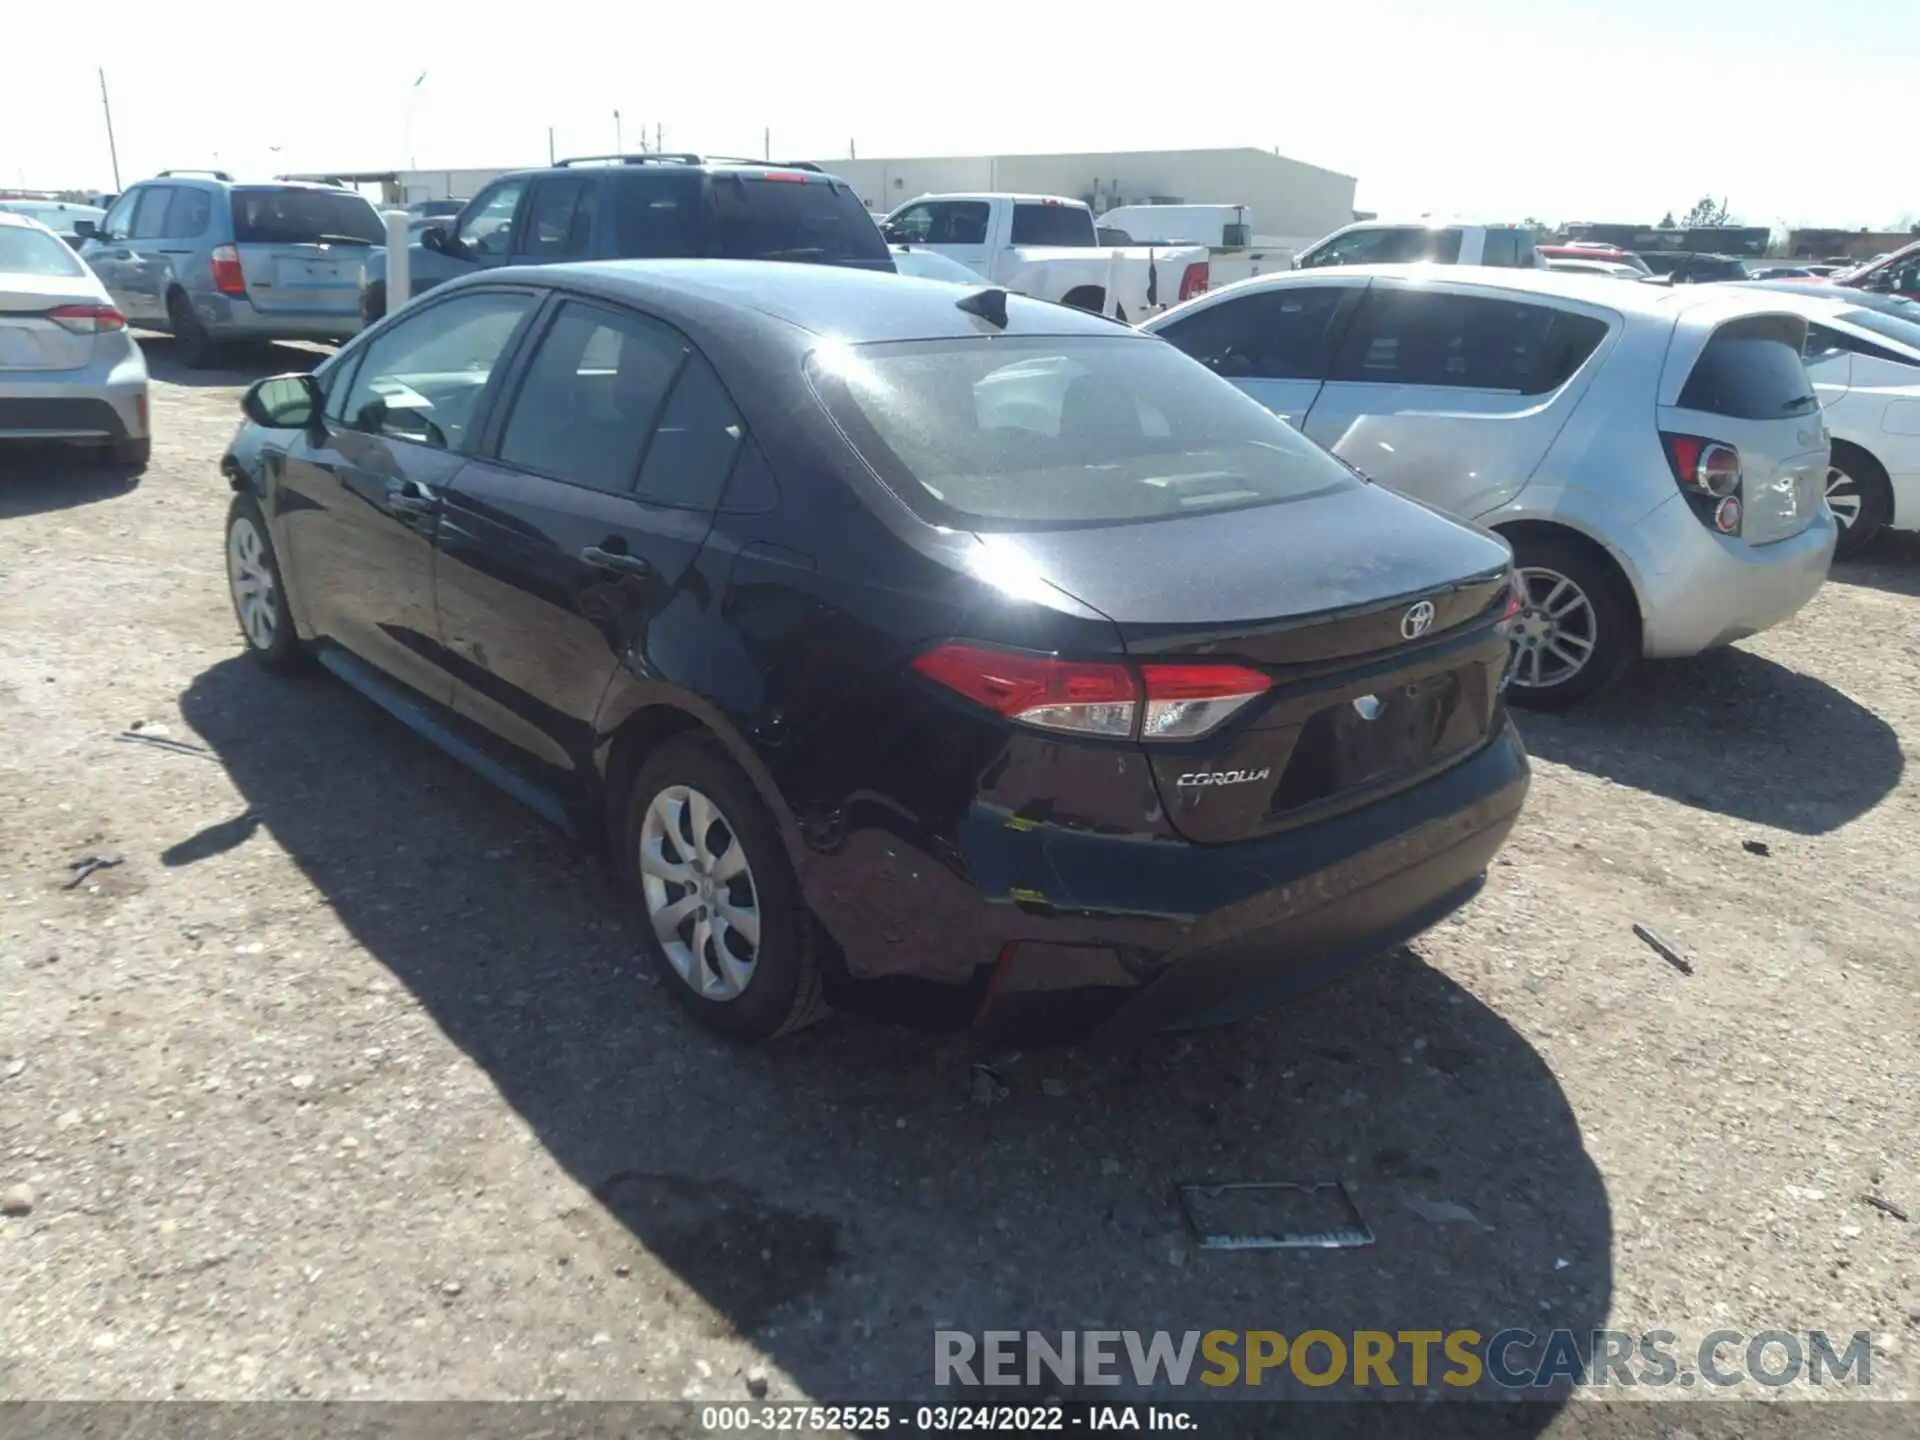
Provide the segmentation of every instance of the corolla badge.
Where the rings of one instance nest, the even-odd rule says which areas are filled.
[[[1271,773],[1270,766],[1255,770],[1248,769],[1213,772],[1189,772],[1179,776],[1175,784],[1180,787],[1225,786],[1255,782],[1269,777]]]
[[[1402,617],[1400,628],[1403,638],[1410,640],[1418,638],[1426,633],[1434,623],[1436,612],[1432,602],[1423,600],[1410,607]]]

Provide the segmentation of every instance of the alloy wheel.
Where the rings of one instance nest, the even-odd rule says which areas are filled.
[[[1580,673],[1592,658],[1599,639],[1597,615],[1591,599],[1572,579],[1554,570],[1536,567],[1522,569],[1523,607],[1513,623],[1511,685],[1532,689],[1545,689],[1564,684]]]
[[[1826,499],[1837,523],[1843,531],[1851,529],[1860,517],[1864,502],[1859,483],[1844,470],[1836,466],[1829,466],[1826,482]]]
[[[737,832],[709,797],[691,786],[669,786],[654,796],[640,828],[639,861],[645,905],[655,934],[670,965],[696,994],[717,1003],[738,999],[752,979],[760,947],[759,893]]]
[[[272,648],[279,627],[279,599],[265,542],[254,522],[243,515],[235,518],[230,526],[227,555],[230,584],[236,612],[249,643],[263,652]]]

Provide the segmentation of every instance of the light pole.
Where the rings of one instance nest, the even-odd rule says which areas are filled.
[[[104,67],[99,67],[98,72],[105,120],[116,193],[120,190],[121,186],[117,155],[117,147],[114,135],[110,106],[104,72]]]
[[[615,151],[616,155],[624,154],[620,110],[614,109],[613,116],[616,138]]]
[[[403,149],[409,169],[414,168],[415,162],[411,148],[411,133],[416,105],[421,87],[429,72],[424,70],[419,73],[409,90],[403,133]]]

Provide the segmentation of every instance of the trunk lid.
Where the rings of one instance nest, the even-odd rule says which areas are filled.
[[[1737,538],[1752,545],[1770,544],[1799,534],[1815,520],[1823,503],[1830,445],[1817,391],[1802,362],[1807,323],[1796,314],[1751,313],[1720,321],[1702,336],[1682,329],[1670,351],[1657,412],[1659,428],[1666,435],[1688,436],[1732,446],[1740,457],[1742,515]]]
[[[232,194],[233,233],[248,299],[257,310],[269,313],[358,316],[358,273],[376,247],[384,245],[384,224],[370,203],[356,193],[321,188],[257,186],[236,188]]]
[[[1168,818],[1185,837],[1198,842],[1228,842],[1267,834],[1402,788],[1479,746],[1498,720],[1498,687],[1508,649],[1498,622],[1511,554],[1503,542],[1368,484],[1256,509],[1148,523],[1022,534],[1018,542],[1032,566],[1053,585],[1113,620],[1131,657],[1146,666],[1207,662],[1243,666],[1265,675],[1270,687],[1209,733],[1190,741],[1143,741]]]
[[[88,282],[72,277],[7,273],[0,276],[0,371],[70,371],[82,368],[92,359],[95,337],[92,333],[75,333],[45,318],[46,312],[65,305],[96,305],[104,303],[101,293]]]

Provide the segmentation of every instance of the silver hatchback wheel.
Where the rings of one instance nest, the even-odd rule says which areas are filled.
[[[1849,529],[1859,520],[1864,502],[1859,483],[1844,470],[1836,466],[1830,466],[1826,481],[1826,499],[1837,523],[1843,531]]]
[[[1511,629],[1514,652],[1511,685],[1528,689],[1545,689],[1565,684],[1583,671],[1593,656],[1599,641],[1597,614],[1592,600],[1572,579],[1554,570],[1536,567],[1520,569],[1525,602]]]
[[[229,529],[227,557],[230,586],[236,613],[249,643],[260,651],[271,650],[280,625],[280,603],[266,544],[253,520],[243,514],[232,519]]]
[[[640,830],[639,862],[645,906],[655,934],[670,965],[697,995],[719,1003],[739,998],[753,978],[760,945],[759,894],[738,834],[717,806],[703,792],[688,786],[670,786],[656,794],[645,813]]]

